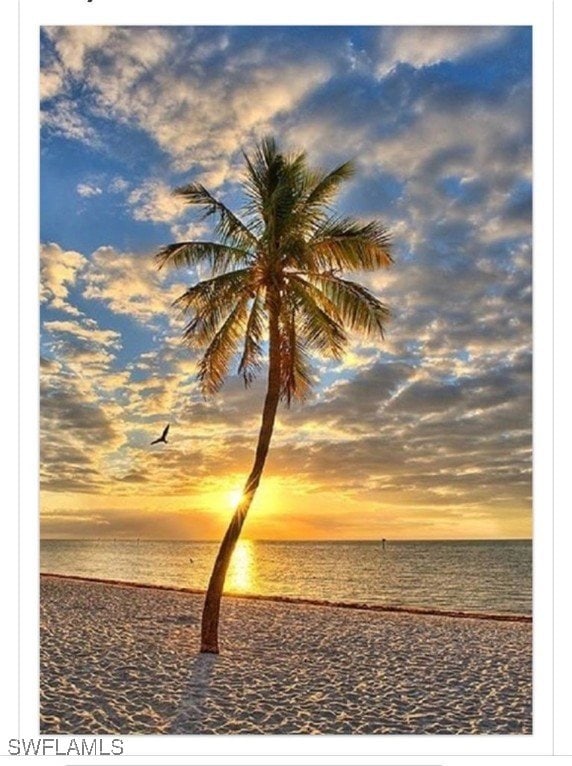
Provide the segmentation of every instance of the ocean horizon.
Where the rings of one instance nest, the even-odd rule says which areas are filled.
[[[375,606],[469,612],[530,615],[532,611],[532,543],[531,539],[465,540],[310,540],[297,541],[240,539],[228,571],[225,593],[318,600]],[[205,590],[219,545],[218,541],[192,540],[152,540],[132,538],[96,539],[41,539],[40,544],[40,572],[197,590]]]

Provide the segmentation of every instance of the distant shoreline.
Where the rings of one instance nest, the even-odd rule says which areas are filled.
[[[532,623],[533,616],[522,614],[473,612],[453,610],[443,610],[420,607],[405,607],[385,605],[367,604],[360,602],[352,602],[334,601],[296,597],[243,593],[225,593],[223,597],[228,598],[314,606],[360,610],[370,612],[381,612],[466,619],[490,620],[507,622]],[[68,575],[46,572],[40,572],[40,577],[47,577],[73,581],[97,583],[115,586],[141,588],[200,595],[204,594],[204,590],[185,587],[136,582],[75,575]]]

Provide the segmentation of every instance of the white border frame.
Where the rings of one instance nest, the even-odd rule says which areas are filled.
[[[20,0],[21,149],[20,164],[20,244],[21,272],[20,289],[21,367],[20,511],[18,532],[12,516],[3,542],[4,550],[1,575],[8,588],[4,613],[13,616],[19,610],[20,644],[15,647],[11,632],[8,653],[4,656],[3,687],[14,695],[2,713],[2,755],[8,737],[38,736],[38,502],[36,477],[38,473],[38,397],[37,393],[38,297],[37,259],[39,223],[38,198],[38,122],[39,27],[52,24],[243,25],[247,24],[448,25],[533,25],[534,72],[534,436],[534,733],[529,736],[291,736],[165,736],[125,737],[124,763],[179,763],[181,758],[206,763],[302,763],[330,764],[363,763],[461,763],[471,757],[512,756],[544,756],[554,753],[553,708],[553,599],[552,576],[553,547],[552,506],[552,434],[551,405],[553,401],[551,304],[552,296],[552,9],[546,0],[484,0],[472,5],[434,0],[408,0],[374,9],[371,1],[355,0],[348,6],[292,0],[282,10],[255,2],[221,2],[200,8],[172,0],[152,3],[147,0],[50,0],[44,3]],[[565,728],[558,732],[563,747],[568,746]],[[20,701],[15,705],[19,665]],[[71,759],[54,756],[56,765]],[[559,725],[569,726],[562,713]],[[20,595],[15,581],[18,573]]]

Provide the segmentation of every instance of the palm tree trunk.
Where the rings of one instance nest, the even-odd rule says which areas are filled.
[[[244,488],[242,496],[223,539],[217,555],[206,593],[202,616],[200,653],[218,653],[218,630],[221,599],[228,567],[248,511],[252,503],[261,478],[269,448],[280,398],[281,375],[280,337],[278,319],[278,309],[275,305],[269,312],[269,362],[268,383],[254,463]]]

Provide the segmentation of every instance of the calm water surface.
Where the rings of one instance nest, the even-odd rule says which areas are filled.
[[[470,611],[531,614],[532,546],[530,541],[388,541],[384,549],[380,542],[268,542],[243,540],[238,542],[227,579],[226,593],[247,593],[398,606],[412,606]],[[182,541],[145,541],[43,540],[41,544],[41,571],[53,573],[202,589],[206,587],[218,547],[217,543]]]

